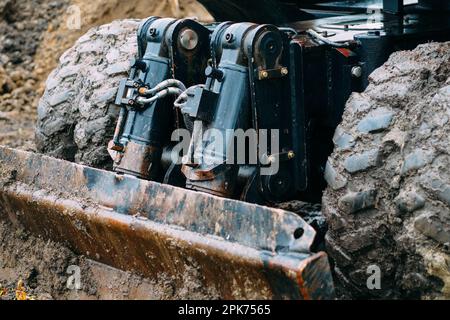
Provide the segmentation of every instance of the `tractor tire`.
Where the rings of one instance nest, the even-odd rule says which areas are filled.
[[[323,212],[330,227],[326,237],[327,249],[335,265],[335,276],[338,288],[344,298],[398,298],[423,299],[450,298],[450,83],[450,43],[427,43],[411,51],[394,53],[387,63],[370,75],[370,84],[365,92],[353,94],[346,106],[342,123],[338,128],[334,137],[335,149],[327,164],[325,176],[329,185],[323,197]]]
[[[73,47],[66,52],[60,59],[59,65],[50,75],[47,80],[45,92],[38,105],[38,118],[36,132],[36,144],[38,152],[58,158],[76,162],[95,167],[109,169],[113,165],[107,150],[107,146],[113,135],[119,108],[114,103],[120,80],[126,77],[130,66],[130,59],[137,54],[137,31],[140,21],[136,20],[123,20],[91,29],[88,33],[80,38]]]

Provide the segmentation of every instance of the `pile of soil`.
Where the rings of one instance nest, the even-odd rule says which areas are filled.
[[[59,1],[37,0],[28,1],[0,0],[0,144],[5,144],[14,147],[32,148],[32,144],[35,115],[35,107],[40,96],[35,90],[39,82],[33,73],[35,66],[34,57],[41,43],[43,33],[48,29],[49,20],[59,25],[60,21],[59,16],[67,5],[67,0]]]

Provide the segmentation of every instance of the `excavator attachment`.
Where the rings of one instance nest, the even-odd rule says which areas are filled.
[[[0,147],[0,219],[7,220],[35,235],[65,244],[75,252],[96,261],[122,270],[135,272],[153,279],[162,273],[181,280],[186,268],[196,268],[202,277],[203,286],[216,289],[222,299],[332,299],[335,295],[327,256],[324,252],[314,253],[310,252],[315,236],[315,230],[294,213],[246,203],[142,180],[134,177],[96,169],[32,153]]]

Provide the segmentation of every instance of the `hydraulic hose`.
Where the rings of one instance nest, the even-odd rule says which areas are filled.
[[[137,98],[136,102],[141,105],[150,104],[160,99],[162,99],[168,96],[177,96],[177,97],[183,93],[184,92],[180,88],[170,87],[157,92],[154,96],[150,97],[152,98],[147,98],[141,97]]]
[[[306,31],[310,36],[332,47],[339,48],[348,48],[352,46],[353,45],[349,42],[346,42],[342,43],[334,42],[321,35],[317,32],[311,29],[310,29]]]
[[[183,108],[185,105],[189,97],[189,96],[193,96],[194,94],[195,89],[205,87],[205,85],[201,84],[202,85],[197,85],[190,87],[183,92],[176,100],[174,104],[175,107],[181,109],[179,110],[183,110]]]
[[[169,79],[162,82],[153,88],[151,89],[146,90],[143,94],[145,96],[150,96],[150,97],[154,96],[159,93],[159,92],[171,87],[175,87],[181,90],[182,91],[186,91],[186,87],[185,86],[181,81],[174,79]]]

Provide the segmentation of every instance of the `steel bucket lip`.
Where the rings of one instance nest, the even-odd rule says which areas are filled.
[[[219,237],[231,242],[240,243],[253,248],[273,252],[281,251],[300,252],[309,252],[316,234],[315,230],[310,226],[297,214],[280,209],[272,208],[219,197],[203,193],[143,180],[127,175],[122,175],[69,162],[34,153],[0,147],[0,167],[15,172],[13,182],[25,184],[36,190],[48,190],[53,193],[57,192],[61,197],[78,198],[80,202],[93,203],[118,213],[143,217],[158,223],[176,226],[205,235]],[[299,228],[303,229],[303,236],[299,239],[295,238],[294,233]]]
[[[302,225],[306,223],[294,214],[280,210],[247,204],[141,180],[83,166],[31,153],[0,147],[0,217],[21,225],[27,230],[42,237],[67,244],[77,253],[83,254],[92,259],[126,271],[133,271],[152,277],[163,271],[175,275],[191,263],[199,267],[206,282],[215,286],[224,298],[250,298],[244,286],[249,286],[263,298],[317,299],[321,298],[330,299],[334,297],[334,292],[329,264],[325,253],[310,254],[304,246],[301,250],[278,250],[280,245],[292,244],[282,237],[277,237],[277,232],[285,233],[289,228],[280,224],[293,221]],[[188,202],[182,215],[175,211],[167,213],[162,207],[152,208],[168,202],[165,196],[173,196],[182,208]],[[269,221],[261,233],[252,233],[247,226],[266,217]],[[214,230],[219,222],[234,237],[227,239]],[[211,214],[204,217],[197,209],[195,201],[210,201],[203,208]],[[126,207],[117,205],[127,196],[131,197]],[[222,212],[214,214],[217,203],[227,209]],[[239,215],[231,209],[248,210]],[[147,205],[148,212],[138,213],[143,209],[143,204]],[[246,215],[259,219],[239,219]],[[274,235],[263,236],[269,229]],[[307,237],[301,243],[310,245]],[[232,218],[238,223],[225,223]],[[129,187],[136,192],[130,196]],[[216,219],[212,224],[207,218]]]

